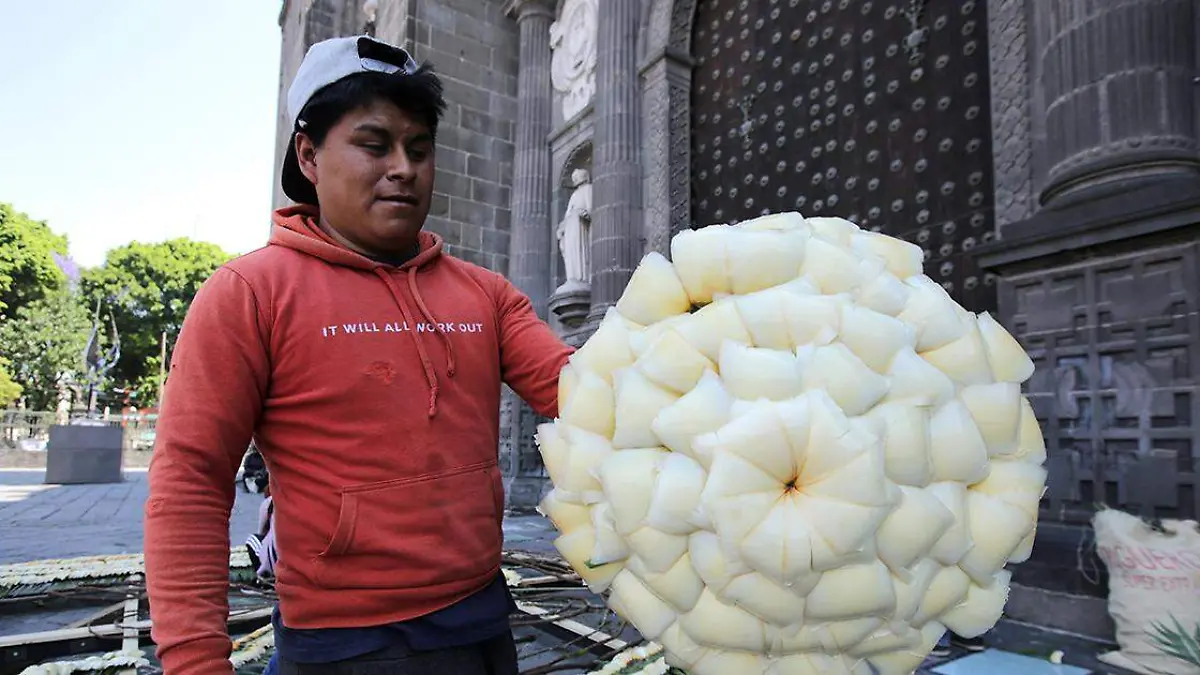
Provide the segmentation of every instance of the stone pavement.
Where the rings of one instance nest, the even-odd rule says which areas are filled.
[[[148,492],[145,470],[125,470],[125,482],[108,485],[80,485],[62,486],[42,484],[43,469],[0,469],[0,564],[43,559],[105,554],[140,553],[143,549],[143,508]],[[555,553],[552,543],[553,529],[545,519],[535,515],[509,517],[505,523],[506,541],[514,548],[543,553]],[[230,534],[232,543],[239,544],[256,528],[256,516],[263,497],[239,491],[231,517]]]
[[[42,484],[43,469],[24,470],[0,469],[0,564],[44,559],[106,554],[139,553],[143,550],[143,508],[148,492],[147,475],[144,470],[125,470],[125,482],[115,484],[58,486]],[[231,540],[241,543],[255,528],[261,496],[239,492],[231,517]]]
[[[56,486],[42,484],[43,470],[0,469],[0,564],[41,559],[103,554],[142,552],[142,513],[148,489],[145,471],[126,470],[124,483],[109,485]],[[1044,659],[1057,649],[1065,653],[1065,662],[1082,667],[1093,673],[1119,673],[1116,669],[1101,665],[1094,656],[1109,647],[1084,639],[1004,620],[987,636],[990,644],[1012,654],[1025,654],[1037,658],[1042,664],[1021,666],[1030,675],[1037,675],[1041,665],[1049,666],[1045,673],[1065,673],[1073,671],[1052,668]],[[507,548],[553,554],[554,528],[539,515],[506,517],[504,529]],[[4,618],[0,623],[0,635],[54,629],[77,617],[50,612]],[[254,529],[261,497],[239,491],[231,518],[230,537],[238,544]],[[977,673],[998,672],[981,663],[979,667],[940,671],[949,675],[966,672]],[[928,673],[965,655],[956,652],[950,659],[929,662],[921,672]]]

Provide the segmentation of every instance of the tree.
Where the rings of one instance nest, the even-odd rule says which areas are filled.
[[[10,358],[13,364],[8,367],[14,379],[23,386],[27,407],[36,410],[53,410],[57,404],[59,380],[64,376],[69,377],[83,370],[83,354],[90,328],[89,315],[78,294],[66,289],[60,289],[19,308],[11,319],[0,323],[0,351]]]
[[[0,409],[7,406],[18,399],[21,395],[23,390],[21,385],[13,381],[7,369],[9,365],[6,359],[0,356]]]
[[[68,252],[67,239],[63,236],[54,234],[44,222],[35,221],[6,204],[0,203],[0,321],[10,318],[21,306],[37,300],[63,287],[68,277],[59,265],[59,260],[65,260]]]
[[[193,297],[205,280],[232,256],[213,244],[181,238],[159,243],[149,244],[134,242],[109,251],[103,266],[85,271],[82,278],[83,293],[88,307],[94,308],[97,301],[102,302],[102,320],[107,324],[108,311],[112,312],[120,339],[121,356],[110,375],[115,386],[134,390],[137,405],[147,405],[157,397],[162,336],[165,332],[168,345],[174,343]]]

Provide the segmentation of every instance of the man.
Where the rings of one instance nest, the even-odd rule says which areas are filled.
[[[274,619],[280,674],[516,673],[516,654],[506,616],[513,607],[500,571],[504,493],[497,461],[499,392],[505,382],[543,415],[557,415],[557,377],[571,352],[535,314],[528,299],[499,275],[442,254],[442,238],[422,230],[433,191],[435,136],[444,105],[440,80],[402,50],[365,37],[320,42],[308,52],[288,93],[288,110],[294,131],[282,172],[283,190],[300,205],[277,211],[269,246],[223,265],[196,295],[174,351],[152,468],[146,514],[146,566],[155,640],[167,675],[231,673],[227,612],[228,522],[238,461],[252,437],[269,465],[278,552],[275,577],[280,606]]]

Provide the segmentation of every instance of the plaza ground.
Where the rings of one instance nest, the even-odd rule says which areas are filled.
[[[104,485],[44,485],[42,468],[0,468],[0,564],[103,554],[140,553],[143,548],[142,517],[148,489],[145,469],[126,468],[124,482]],[[941,662],[930,661],[921,672],[942,675],[997,675],[1008,673],[1027,675],[1083,675],[1087,673],[1125,675],[1123,671],[1099,663],[1094,656],[1113,647],[1071,635],[1005,620],[987,637],[994,649],[983,657],[956,653]],[[507,548],[553,554],[554,528],[539,515],[507,517],[504,528]],[[0,609],[0,636],[56,629],[95,610],[81,610],[7,615]],[[257,512],[263,497],[239,491],[230,522],[230,540],[239,544],[256,526]],[[1055,651],[1063,652],[1064,662],[1080,669],[1051,665],[1046,659]],[[1014,666],[1005,660],[1024,655],[1031,658]]]

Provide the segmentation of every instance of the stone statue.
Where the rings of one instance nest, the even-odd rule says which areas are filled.
[[[571,175],[571,184],[574,190],[569,200],[566,211],[557,228],[556,234],[564,261],[566,281],[562,288],[588,286],[590,281],[590,252],[591,240],[590,235],[592,196],[592,187],[588,171],[584,169],[575,169]]]
[[[565,0],[559,19],[550,26],[550,44],[553,51],[551,67],[552,84],[562,95],[562,108],[564,119],[569,120],[585,108],[592,100],[596,87],[595,76],[597,57],[597,42],[598,26],[597,22],[598,0]]]

